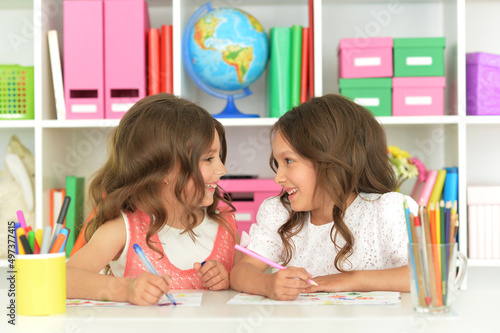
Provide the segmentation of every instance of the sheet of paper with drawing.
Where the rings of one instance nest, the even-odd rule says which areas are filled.
[[[292,301],[281,301],[270,299],[264,296],[254,295],[243,293],[238,294],[230,300],[229,300],[227,304],[234,305],[247,305],[251,304],[274,305],[394,305],[402,303],[401,302],[400,292],[345,292],[341,293],[320,293],[300,294],[298,298]]]
[[[136,306],[127,302],[120,302],[102,301],[79,299],[67,299],[66,304],[68,306],[84,306],[113,307]],[[178,306],[201,306],[201,304],[203,293],[201,292],[190,293],[178,292],[172,292],[173,297],[174,297]],[[166,295],[163,295],[156,306],[169,306],[174,304],[168,299]]]

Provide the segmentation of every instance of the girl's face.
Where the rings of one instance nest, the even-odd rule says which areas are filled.
[[[211,205],[213,203],[215,190],[217,188],[217,184],[221,177],[226,174],[227,170],[222,162],[220,158],[220,143],[219,136],[217,131],[215,131],[215,136],[209,151],[202,155],[200,162],[199,168],[205,184],[205,197],[202,203],[202,207],[206,207]]]
[[[293,211],[299,212],[310,212],[310,220],[312,224],[320,225],[328,223],[333,220],[333,201],[327,197],[325,191],[320,188],[315,191],[316,183],[316,173],[313,163],[299,155],[282,136],[278,130],[274,136],[272,148],[273,150],[273,156],[277,163],[277,169],[274,181],[288,193],[288,197]],[[356,199],[356,193],[351,193],[347,200],[347,207]]]
[[[305,159],[295,152],[294,150],[278,131],[274,137],[272,146],[273,156],[277,163],[277,168],[276,175],[274,179],[277,184],[281,186],[287,192],[291,207],[295,211],[311,211],[311,214],[321,206],[315,196],[316,178],[316,173],[312,162]]]

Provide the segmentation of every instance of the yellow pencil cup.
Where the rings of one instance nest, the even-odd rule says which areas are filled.
[[[56,253],[52,254],[24,255],[17,255],[15,260],[16,282],[16,301],[17,313],[20,315],[33,316],[40,316],[64,313],[66,312],[66,274],[65,253]]]

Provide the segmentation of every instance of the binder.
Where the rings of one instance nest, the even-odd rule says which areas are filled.
[[[53,85],[55,102],[56,114],[58,120],[66,120],[66,111],[64,93],[64,86],[62,76],[62,72],[60,55],[58,34],[57,30],[48,30],[47,35],[51,67]]]
[[[120,119],[130,108],[137,101],[146,96],[146,66],[147,60],[146,56],[147,34],[149,27],[149,19],[146,2],[142,0],[104,0],[104,67],[105,109],[104,118],[109,119]]]
[[[274,117],[276,118],[281,116],[290,109],[290,73],[291,55],[290,51],[291,45],[291,28],[287,27],[272,27],[269,32],[270,38],[269,92],[269,97],[270,117]]]
[[[148,31],[148,91],[148,95],[154,95],[160,93],[160,32],[158,28],[150,28]]]
[[[161,29],[160,52],[160,91],[168,93],[173,95],[173,30],[172,25],[162,25]]]
[[[103,33],[103,4],[101,0],[73,0],[63,2],[64,52],[64,92],[66,103],[66,119],[102,119],[104,114],[104,99],[103,54],[104,50]]]
[[[84,177],[66,176],[66,195],[71,197],[71,198],[66,217],[66,228],[70,231],[67,238],[66,247],[66,256],[69,257],[72,251],[76,238],[79,233],[83,223],[84,197],[84,186],[85,181]]]

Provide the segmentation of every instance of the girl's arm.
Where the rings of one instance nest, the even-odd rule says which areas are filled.
[[[309,286],[307,282],[312,276],[303,268],[290,267],[271,274],[264,273],[269,266],[268,265],[248,255],[244,255],[242,259],[234,266],[231,272],[230,277],[231,288],[243,292],[254,294],[263,295],[273,299],[282,300],[294,300],[303,290]]]
[[[128,301],[135,304],[144,305],[156,303],[164,292],[169,292],[169,279],[165,276],[161,277],[148,273],[143,274],[138,278],[134,279],[98,274],[108,263],[120,255],[126,242],[126,230],[122,216],[118,218],[104,223],[95,233],[90,241],[67,262],[67,297],[89,299],[117,301],[122,302]]]
[[[315,292],[320,291],[333,292],[356,291],[386,291],[409,292],[410,288],[408,265],[397,268],[378,270],[353,271],[318,277],[313,279],[319,286],[311,286],[304,291],[306,292]]]

